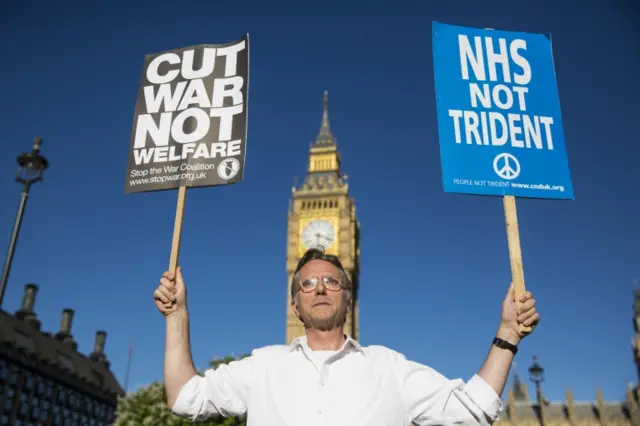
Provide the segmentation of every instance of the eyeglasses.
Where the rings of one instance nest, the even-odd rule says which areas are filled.
[[[306,293],[314,291],[320,282],[328,289],[334,291],[339,291],[342,287],[342,283],[337,279],[331,276],[322,276],[320,277],[310,277],[300,282],[299,287],[301,291]]]

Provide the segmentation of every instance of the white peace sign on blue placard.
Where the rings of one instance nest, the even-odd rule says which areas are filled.
[[[504,179],[511,180],[516,178],[520,173],[520,165],[516,157],[508,153],[502,153],[495,157],[493,163],[493,167],[496,174],[500,177]]]

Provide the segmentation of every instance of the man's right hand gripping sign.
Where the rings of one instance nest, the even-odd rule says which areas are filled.
[[[168,406],[177,415],[195,420],[202,420],[214,416],[236,416],[248,413],[247,426],[290,426],[311,425],[352,426],[445,425],[488,426],[497,420],[503,407],[501,397],[513,358],[524,335],[520,330],[522,325],[535,327],[540,319],[533,296],[527,292],[517,304],[512,286],[502,301],[502,311],[495,334],[487,336],[488,353],[480,369],[467,381],[447,378],[428,366],[409,360],[401,353],[380,345],[363,346],[343,332],[352,304],[352,284],[338,257],[324,253],[322,249],[307,250],[299,261],[291,282],[291,309],[304,325],[305,333],[288,345],[273,345],[255,349],[249,357],[210,369],[200,377],[193,365],[189,339],[189,318],[186,299],[186,286],[179,266],[174,274],[164,273],[153,295],[158,310],[166,317],[166,336],[164,379]],[[412,336],[421,344],[442,351],[451,351],[444,341],[433,342],[418,326]],[[232,329],[221,325],[214,333],[234,333]],[[474,315],[495,315],[491,312],[478,311]]]
[[[162,314],[166,316],[179,310],[186,311],[186,291],[180,267],[178,267],[175,274],[172,274],[168,271],[163,274],[160,281],[160,284],[154,292],[154,298],[156,306]]]

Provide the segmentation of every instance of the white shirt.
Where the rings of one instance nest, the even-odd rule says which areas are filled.
[[[450,380],[428,366],[407,360],[402,354],[382,346],[361,347],[356,341],[348,337],[343,347],[337,352],[313,351],[308,347],[306,337],[294,339],[291,345],[273,345],[254,350],[250,356],[206,371],[204,376],[195,376],[183,386],[172,409],[175,414],[194,420],[202,420],[215,415],[231,416],[248,413],[247,426],[405,426],[414,423],[421,426],[434,425],[489,425],[497,420],[503,404],[496,392],[479,376],[475,375],[466,384],[460,379]]]

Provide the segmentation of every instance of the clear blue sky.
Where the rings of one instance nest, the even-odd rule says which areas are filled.
[[[286,215],[294,177],[304,175],[309,145],[320,125],[323,90],[329,90],[330,116],[350,181],[362,227],[361,343],[387,345],[452,377],[469,378],[482,363],[498,323],[501,304],[510,276],[501,199],[442,193],[431,54],[431,20],[481,27],[551,33],[576,201],[523,200],[518,203],[527,286],[536,293],[542,324],[522,345],[517,368],[524,377],[534,353],[548,372],[544,388],[549,399],[562,399],[568,385],[579,400],[594,399],[596,386],[601,386],[606,399],[622,399],[627,382],[637,380],[630,350],[633,278],[640,276],[640,189],[637,104],[640,93],[636,78],[640,63],[640,29],[631,27],[640,17],[630,1],[468,1],[315,3],[155,1],[4,3],[0,8],[0,41],[3,53],[0,71],[0,131],[2,147],[0,167],[0,245],[8,242],[21,188],[13,180],[16,154],[29,149],[34,135],[44,136],[43,151],[52,162],[45,181],[33,188],[3,309],[14,312],[19,306],[26,281],[40,284],[36,309],[45,330],[58,330],[62,308],[77,309],[72,330],[81,351],[90,352],[96,329],[108,330],[106,349],[116,374],[123,381],[129,343],[135,341],[130,389],[162,378],[164,324],[152,301],[151,294],[168,265],[176,192],[124,195],[124,180],[135,99],[145,54],[193,44],[228,42],[249,31],[252,45],[246,181],[230,186],[189,192],[181,257],[190,298],[194,360],[200,368],[214,355],[237,354],[285,340],[286,296]]]

